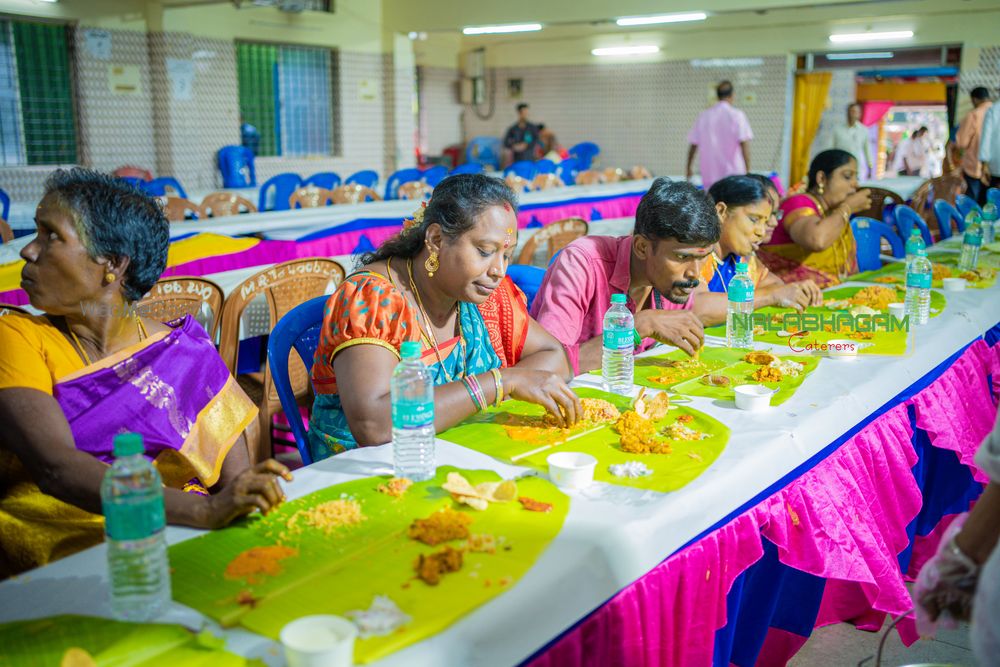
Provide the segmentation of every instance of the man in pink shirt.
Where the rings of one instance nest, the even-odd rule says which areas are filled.
[[[717,181],[730,175],[745,175],[750,167],[749,144],[753,136],[746,114],[732,106],[733,88],[729,81],[723,81],[717,87],[718,103],[702,112],[698,117],[688,136],[689,148],[686,171],[687,180],[691,179],[693,162],[696,152],[700,151],[699,167],[703,187],[707,190]]]
[[[704,326],[691,310],[694,288],[699,284],[700,264],[720,237],[721,227],[712,198],[689,183],[658,178],[638,205],[633,235],[621,237],[588,236],[576,240],[561,251],[547,271],[532,307],[533,317],[564,346],[575,373],[583,373],[601,367],[603,319],[613,293],[626,293],[628,307],[635,315],[635,328],[640,341],[636,351],[648,349],[658,341],[674,345],[691,355],[703,344]]]

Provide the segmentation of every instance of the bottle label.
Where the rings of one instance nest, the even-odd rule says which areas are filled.
[[[102,502],[102,509],[105,519],[105,533],[109,539],[117,541],[129,541],[147,539],[165,528],[165,510],[162,495],[151,499],[132,500],[125,498],[120,498],[116,501],[108,501]]]
[[[394,428],[401,428],[405,429],[416,428],[421,428],[427,426],[432,426],[434,421],[434,402],[421,402],[401,401],[392,405],[392,420]]]
[[[930,289],[932,280],[932,274],[928,273],[919,273],[909,272],[906,276],[906,288]]]
[[[963,243],[967,245],[979,247],[982,243],[982,237],[983,236],[966,232],[963,238]]]
[[[604,329],[603,334],[603,347],[607,349],[618,350],[622,351],[627,350],[631,351],[634,347],[634,335],[632,330],[622,329]]]
[[[734,280],[728,287],[728,300],[731,302],[742,303],[753,302],[754,298],[754,286],[751,282],[738,281]]]

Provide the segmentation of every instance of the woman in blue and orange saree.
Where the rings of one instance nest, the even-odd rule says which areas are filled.
[[[546,408],[560,425],[574,424],[582,415],[579,400],[566,383],[573,376],[562,346],[529,316],[524,295],[505,274],[517,241],[516,197],[511,189],[498,179],[468,174],[445,178],[402,232],[362,259],[362,269],[348,277],[328,300],[311,376],[316,394],[309,430],[309,447],[315,461],[352,448],[389,442],[391,435],[389,383],[404,341],[419,341],[435,387],[435,427],[439,432],[508,397],[534,402]]]
[[[165,267],[170,227],[154,200],[116,178],[81,169],[55,172],[46,184],[46,193],[36,211],[37,237],[23,249],[22,287],[42,316],[7,314],[0,321],[0,577],[11,576],[101,542],[103,531],[99,487],[111,460],[114,435],[130,431],[142,434],[148,456],[164,478],[167,522],[203,528],[220,527],[253,510],[268,511],[284,498],[277,478],[290,478],[287,468],[270,459],[251,468],[244,430],[255,420],[257,409],[237,385],[204,330],[190,316],[167,325],[141,316],[135,304],[153,285]]]

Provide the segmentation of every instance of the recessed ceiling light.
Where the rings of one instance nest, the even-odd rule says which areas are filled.
[[[829,41],[833,43],[852,43],[872,41],[881,41],[907,39],[913,37],[913,31],[906,30],[904,31],[894,31],[876,32],[837,34],[829,35]]]
[[[468,35],[493,34],[524,32],[538,31],[542,29],[542,24],[538,23],[528,23],[526,24],[494,25],[482,26],[470,26],[463,28],[463,34]]]
[[[686,12],[684,13],[678,13],[662,15],[627,17],[623,17],[616,20],[617,25],[622,26],[651,25],[656,24],[706,20],[707,14],[703,12]]]
[[[868,52],[846,53],[829,53],[825,55],[826,59],[835,61],[858,60],[881,59],[890,59],[894,57],[894,52],[883,51],[881,52]]]
[[[624,56],[650,54],[656,53],[660,51],[659,46],[653,45],[639,45],[635,46],[609,47],[596,48],[591,51],[592,55],[597,56]]]

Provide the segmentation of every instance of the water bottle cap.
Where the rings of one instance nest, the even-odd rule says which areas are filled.
[[[401,359],[410,359],[419,358],[421,355],[421,344],[417,341],[407,341],[402,343],[401,348]]]
[[[738,262],[736,265],[736,273],[748,273],[748,264],[745,262]]]
[[[611,294],[611,304],[627,304],[627,296],[622,293]]]
[[[113,455],[117,458],[135,455],[144,453],[144,445],[142,435],[135,433],[123,433],[115,436],[113,443]]]
[[[979,212],[980,211],[972,210],[965,216],[965,220],[966,224],[978,224],[982,221],[982,217]]]

